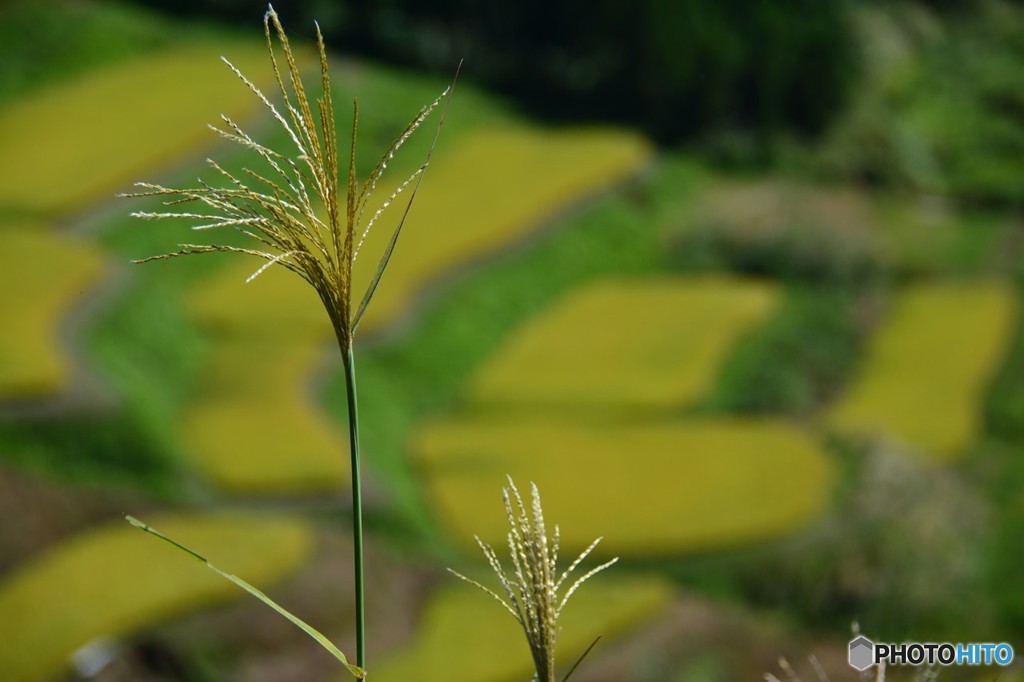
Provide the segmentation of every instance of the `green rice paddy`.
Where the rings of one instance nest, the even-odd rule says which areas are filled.
[[[54,236],[39,226],[0,226],[0,318],[4,320],[5,331],[0,337],[0,400],[35,398],[50,396],[61,391],[71,379],[72,367],[61,341],[59,331],[63,319],[101,275],[104,259],[97,248],[74,239]]]
[[[451,583],[431,596],[421,616],[417,633],[409,644],[391,656],[383,657],[373,670],[373,676],[383,682],[441,678],[450,682],[509,682],[528,679],[533,669],[524,635],[509,613],[490,598],[468,585]],[[623,634],[653,619],[671,602],[672,588],[659,578],[613,580],[603,576],[588,583],[573,596],[559,622],[562,628],[558,643],[558,659],[568,666],[600,635],[605,646]],[[482,578],[488,569],[481,566],[478,570]]]
[[[726,546],[780,535],[797,529],[819,515],[830,499],[836,474],[832,460],[806,432],[787,424],[753,419],[725,418],[669,423],[618,424],[603,420],[569,422],[538,419],[451,419],[428,424],[416,434],[412,447],[429,497],[451,537],[471,546],[474,534],[497,546],[503,542],[507,522],[495,496],[508,474],[522,486],[533,480],[540,487],[549,524],[559,523],[566,547],[582,548],[598,535],[606,537],[606,551],[639,556],[662,556]]]
[[[226,599],[246,596],[242,590],[177,550],[119,520],[66,541],[21,566],[0,583],[0,619],[6,625],[0,643],[0,665],[5,679],[21,682],[45,682],[56,678],[67,667],[69,655],[98,638],[125,636],[164,619]],[[167,516],[149,519],[158,530],[206,555],[215,565],[259,587],[267,587],[300,567],[310,556],[314,540],[310,528],[299,521],[277,517],[215,516]]]
[[[661,276],[644,279],[599,281],[572,292],[524,324],[478,372],[468,390],[470,401],[482,405],[559,407],[671,409],[693,404],[712,386],[722,362],[738,338],[766,319],[777,308],[781,291],[773,284],[720,277],[691,278]]]
[[[896,294],[882,325],[871,340],[862,369],[845,394],[825,414],[825,422],[839,431],[867,434],[913,450],[933,459],[950,460],[963,453],[979,433],[983,395],[1004,357],[1014,329],[1016,302],[1011,288],[999,282],[952,282],[914,285]]]

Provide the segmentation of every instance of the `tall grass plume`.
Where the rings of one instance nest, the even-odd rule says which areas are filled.
[[[501,586],[504,597],[481,583],[451,569],[451,573],[485,592],[500,603],[520,625],[526,637],[536,670],[534,681],[539,682],[555,682],[555,648],[560,629],[558,621],[569,599],[587,580],[617,562],[617,557],[603,563],[570,582],[573,573],[602,540],[598,537],[560,573],[557,566],[559,550],[559,526],[555,526],[552,538],[548,539],[538,487],[531,483],[531,503],[528,510],[514,482],[509,478],[509,487],[501,489],[509,527],[507,538],[512,567],[508,572],[493,548],[479,538],[475,538]],[[578,660],[563,679],[568,679],[578,664]]]
[[[297,274],[315,289],[330,319],[344,361],[350,442],[355,576],[356,658],[360,676],[365,667],[365,617],[361,483],[356,382],[353,337],[387,266],[433,152],[449,103],[454,83],[415,116],[388,147],[363,183],[356,175],[356,143],[359,112],[357,100],[353,100],[353,121],[348,154],[343,156],[338,149],[331,81],[323,36],[316,26],[322,96],[312,106],[297,60],[276,12],[270,6],[264,18],[265,39],[281,103],[280,107],[226,58],[221,59],[259,100],[290,139],[291,149],[284,153],[260,144],[228,116],[222,116],[222,125],[210,127],[222,137],[251,151],[269,170],[262,173],[246,168],[239,174],[232,173],[211,159],[207,162],[221,179],[219,186],[199,180],[197,186],[181,189],[146,182],[136,183],[139,190],[123,197],[163,197],[165,209],[157,212],[138,211],[131,215],[148,220],[183,219],[193,222],[193,231],[232,230],[249,238],[249,246],[212,243],[181,243],[176,251],[137,260],[141,263],[197,254],[232,252],[253,256],[264,261],[246,281],[254,279],[271,266],[281,266]],[[437,109],[440,113],[434,137],[423,162],[372,214],[368,209],[377,184],[398,150]],[[354,295],[352,274],[360,249],[370,231],[404,192],[405,204],[365,290]],[[284,60],[280,62],[275,47],[275,37]]]

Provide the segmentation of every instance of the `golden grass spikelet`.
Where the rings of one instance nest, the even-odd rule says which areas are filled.
[[[536,484],[531,484],[531,503],[529,511],[510,476],[509,487],[501,490],[510,528],[507,537],[512,566],[512,571],[506,571],[493,548],[478,537],[477,542],[500,583],[505,597],[475,580],[448,568],[457,577],[477,587],[499,602],[517,621],[525,633],[536,670],[535,681],[540,682],[555,682],[555,646],[559,632],[558,619],[571,596],[590,578],[618,561],[617,557],[595,567],[569,583],[572,574],[603,539],[598,537],[562,572],[558,573],[559,529],[556,524],[552,540],[548,539],[539,492]],[[565,679],[576,669],[574,665]]]
[[[209,159],[208,163],[226,182],[222,188],[200,180],[198,188],[176,189],[145,182],[135,183],[142,191],[121,195],[129,197],[165,197],[166,211],[132,213],[142,219],[186,219],[195,222],[194,230],[227,228],[239,231],[255,242],[251,247],[182,243],[177,251],[135,261],[139,263],[201,253],[237,252],[259,257],[266,262],[250,276],[249,281],[276,263],[294,272],[314,287],[327,311],[343,351],[351,347],[352,338],[388,262],[437,141],[454,83],[412,120],[390,146],[362,185],[356,177],[356,136],[358,121],[358,101],[352,102],[354,111],[345,195],[341,196],[338,148],[329,69],[324,41],[318,25],[316,31],[323,96],[317,99],[314,114],[295,56],[276,12],[270,5],[264,20],[267,49],[283,105],[279,108],[250,80],[226,58],[221,58],[269,111],[295,146],[291,154],[284,154],[259,144],[227,116],[222,116],[223,127],[209,126],[219,135],[254,152],[271,170],[266,176],[246,168],[240,178]],[[423,163],[363,226],[364,212],[381,176],[401,146],[437,108],[443,104],[434,139]],[[352,271],[361,243],[385,209],[407,188],[410,197],[367,288],[355,306],[352,297]],[[285,58],[280,65],[274,45],[274,36]],[[199,206],[201,210],[177,209],[185,205]]]

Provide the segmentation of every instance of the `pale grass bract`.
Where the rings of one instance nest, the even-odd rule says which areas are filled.
[[[246,168],[237,175],[212,160],[207,162],[220,178],[220,186],[199,180],[196,187],[177,189],[151,183],[135,183],[141,190],[121,196],[164,198],[165,210],[134,212],[135,217],[149,220],[182,219],[193,222],[193,230],[235,230],[251,240],[251,245],[182,243],[176,251],[135,261],[145,262],[203,253],[235,252],[254,256],[265,261],[248,279],[254,279],[272,265],[282,266],[303,278],[316,290],[330,319],[344,361],[351,462],[355,589],[356,666],[350,665],[343,655],[320,634],[242,581],[209,566],[276,609],[335,655],[357,678],[365,675],[365,614],[361,486],[356,379],[353,346],[354,335],[387,266],[435,147],[455,82],[411,120],[385,152],[362,184],[356,176],[356,141],[359,109],[353,100],[353,121],[344,190],[340,187],[341,157],[338,149],[330,75],[323,36],[316,26],[322,96],[316,100],[315,113],[302,81],[301,71],[277,13],[270,6],[264,20],[266,43],[281,101],[281,109],[226,58],[222,58],[245,86],[249,88],[284,131],[293,148],[286,154],[260,144],[228,116],[222,116],[223,127],[210,126],[217,134],[253,152],[267,169],[262,173]],[[422,164],[366,219],[374,189],[396,153],[431,114],[440,109],[435,135]],[[370,230],[403,192],[408,198],[365,290],[354,300],[352,278],[355,261]],[[143,523],[129,519],[133,524],[202,560],[202,556],[154,531]],[[283,67],[279,64],[274,45],[275,36],[285,57]]]
[[[507,539],[512,565],[511,571],[506,571],[494,549],[479,538],[475,538],[490,566],[498,578],[505,597],[477,581],[449,568],[452,574],[482,590],[500,603],[523,628],[535,666],[537,682],[555,682],[555,648],[559,631],[558,620],[570,597],[590,578],[618,561],[617,557],[603,563],[572,581],[572,574],[597,546],[602,538],[596,539],[560,573],[557,566],[559,547],[559,527],[555,526],[552,539],[548,539],[538,487],[531,483],[531,503],[529,511],[510,476],[509,487],[501,489],[509,527]],[[580,661],[576,662],[563,679],[568,679]],[[589,647],[580,658],[590,652]]]

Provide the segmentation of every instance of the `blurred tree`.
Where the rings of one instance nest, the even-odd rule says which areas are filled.
[[[351,0],[341,3],[320,0],[279,8],[296,33],[307,32],[316,18],[327,36],[340,49],[449,75],[460,58],[467,60],[466,76],[513,95],[536,113],[552,117],[617,121],[640,126],[663,141],[673,141],[712,130],[747,131],[761,135],[781,131],[812,133],[820,131],[843,104],[855,71],[855,51],[847,20],[847,1],[790,0],[786,2],[735,0],[636,0],[627,3],[608,0],[522,0],[518,2],[480,3],[467,0]],[[251,21],[252,2],[237,0],[153,0],[169,11],[199,12]]]

